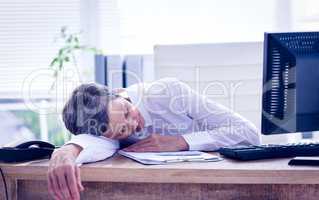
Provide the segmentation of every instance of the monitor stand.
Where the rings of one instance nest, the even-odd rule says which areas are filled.
[[[309,140],[313,139],[313,135],[314,135],[312,131],[308,131],[310,132],[301,132],[302,139],[311,139]]]

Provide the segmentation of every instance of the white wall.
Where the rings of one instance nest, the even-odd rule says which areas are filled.
[[[166,77],[175,77],[189,84],[192,88],[239,113],[253,122],[260,130],[261,124],[261,105],[262,83],[262,74],[263,44],[260,42],[248,42],[246,43],[232,43],[210,44],[178,45],[163,45],[155,46],[154,51],[155,79]],[[288,142],[287,134],[278,136],[263,136],[263,142],[267,143],[272,142]]]

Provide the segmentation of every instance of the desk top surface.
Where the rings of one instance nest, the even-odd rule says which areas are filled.
[[[112,182],[141,182],[164,183],[216,183],[239,184],[319,184],[319,167],[289,166],[287,162],[291,159],[277,159],[243,162],[226,159],[219,162],[195,162],[161,165],[143,165],[126,158],[119,155],[116,155],[111,158],[100,162],[88,164],[81,166],[81,176],[83,181]],[[0,163],[0,165],[6,176],[22,179],[30,179],[45,180],[48,166],[48,160],[41,160],[15,164],[8,164]]]

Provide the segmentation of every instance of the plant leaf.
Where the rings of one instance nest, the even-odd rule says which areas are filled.
[[[64,49],[65,48],[60,48],[62,49],[59,49],[58,55],[61,56],[62,56]]]
[[[62,39],[63,38],[67,37],[66,36],[67,28],[67,26],[62,26],[60,31]]]
[[[52,67],[58,62],[58,58],[57,57],[53,59],[50,64],[50,67]]]
[[[59,60],[59,69],[60,71],[63,67],[64,62],[61,58],[61,60]]]
[[[70,35],[66,41],[68,43],[72,43],[73,37],[73,35]]]
[[[79,44],[79,39],[76,35],[76,37],[74,37],[74,41],[78,44]]]

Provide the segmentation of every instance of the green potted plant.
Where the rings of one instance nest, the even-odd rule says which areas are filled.
[[[57,53],[50,63],[50,68],[54,70],[54,74],[53,75],[55,80],[51,86],[52,90],[56,84],[57,78],[65,66],[66,64],[71,62],[75,68],[78,68],[78,64],[77,60],[76,53],[81,52],[90,52],[94,54],[102,54],[102,51],[97,49],[97,48],[87,45],[82,44],[80,40],[80,38],[81,32],[75,33],[70,33],[67,28],[66,26],[62,26],[60,31],[60,35],[59,39],[63,41],[63,45],[59,48]]]
[[[78,53],[87,52],[94,54],[102,54],[102,51],[94,47],[88,45],[82,44],[80,38],[82,32],[71,33],[66,26],[62,26],[60,30],[59,36],[57,38],[58,41],[62,41],[62,45],[58,49],[57,53],[52,59],[49,66],[53,71],[53,82],[50,89],[51,92],[57,87],[58,77],[64,77],[63,71],[66,66],[70,64],[78,71],[78,61],[77,57]],[[55,116],[58,121],[59,127],[55,127],[54,134],[50,133],[50,137],[54,144],[62,145],[66,141],[70,139],[70,134],[66,134],[64,127],[63,129],[62,121],[61,117]],[[54,101],[53,99],[50,100]]]

